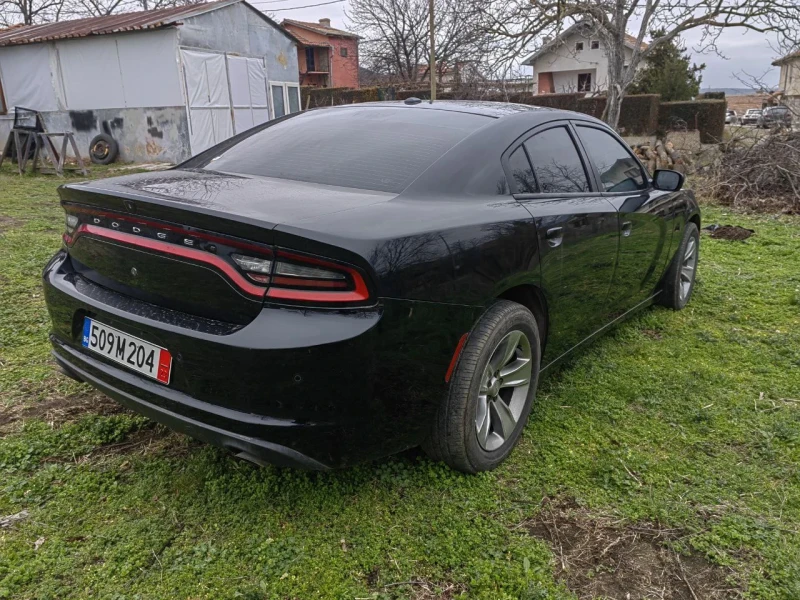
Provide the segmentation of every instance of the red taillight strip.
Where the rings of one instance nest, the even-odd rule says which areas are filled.
[[[97,237],[108,239],[174,256],[188,259],[214,266],[221,271],[240,289],[250,295],[260,298],[264,297],[265,288],[253,284],[248,281],[229,263],[219,256],[195,249],[112,230],[86,224],[81,224],[68,242],[66,234],[65,239],[70,246],[82,235],[88,234]]]
[[[275,253],[278,258],[286,258],[302,263],[321,265],[327,268],[348,273],[352,279],[355,289],[350,291],[334,291],[291,289],[276,287],[274,283],[280,278],[273,278],[273,285],[269,288],[266,294],[268,298],[298,301],[329,303],[342,303],[363,302],[369,299],[369,290],[363,277],[356,269],[336,263],[312,257],[299,255],[279,250]],[[282,277],[279,279],[291,279]]]
[[[80,213],[101,216],[114,220],[118,220],[143,225],[147,227],[164,229],[190,237],[193,237],[242,249],[252,250],[258,252],[262,255],[271,255],[271,251],[269,248],[252,244],[236,239],[218,236],[200,231],[191,231],[179,226],[139,218],[134,216],[124,215],[118,213],[98,210],[70,204],[63,205],[68,213]]]
[[[445,376],[445,382],[449,383],[450,380],[457,363],[458,359],[465,344],[467,340],[469,334],[465,332],[461,337],[457,345],[453,355],[449,366]]]

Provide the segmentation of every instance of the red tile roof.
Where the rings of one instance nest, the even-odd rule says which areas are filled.
[[[302,32],[295,29],[290,31],[298,40],[301,44],[305,46],[316,47],[331,47],[331,44],[311,40],[303,35]]]
[[[631,35],[626,33],[625,36],[626,40],[631,46],[635,48],[637,41],[637,37]],[[644,42],[641,42],[640,46],[640,50],[646,50],[650,45]]]
[[[360,36],[346,31],[323,25],[319,23],[308,22],[285,19],[281,24],[284,26],[289,25],[293,25],[297,27],[304,28],[317,33],[328,36],[345,37],[357,39]]]

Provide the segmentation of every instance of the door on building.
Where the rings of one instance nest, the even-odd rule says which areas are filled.
[[[231,110],[229,87],[225,54],[182,50],[181,54],[188,106],[191,151],[194,155],[232,136],[234,132]]]
[[[261,59],[236,56],[227,56],[231,100],[233,105],[234,125],[234,132],[237,134],[269,120],[269,104],[267,92],[267,83],[266,70]]]

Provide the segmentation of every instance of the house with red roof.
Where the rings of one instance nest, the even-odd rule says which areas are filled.
[[[281,25],[299,40],[298,51],[299,78],[301,86],[359,88],[359,65],[358,48],[359,36],[343,30],[332,27],[330,19],[322,18],[316,23],[285,19]]]

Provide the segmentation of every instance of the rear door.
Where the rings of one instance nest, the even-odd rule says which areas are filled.
[[[553,122],[536,129],[522,143],[512,147],[506,154],[507,166],[518,199],[534,217],[539,239],[541,274],[549,311],[549,332],[543,364],[548,364],[595,332],[608,322],[608,294],[617,257],[618,229],[616,210],[610,202],[595,191],[590,170],[576,143],[575,133],[568,122]]]
[[[672,210],[674,194],[656,190],[651,187],[649,175],[624,142],[602,126],[575,121],[574,125],[593,170],[598,185],[604,196],[618,211],[620,236],[618,261],[609,297],[612,309],[621,314],[652,296],[666,266],[671,235],[674,227]]]

